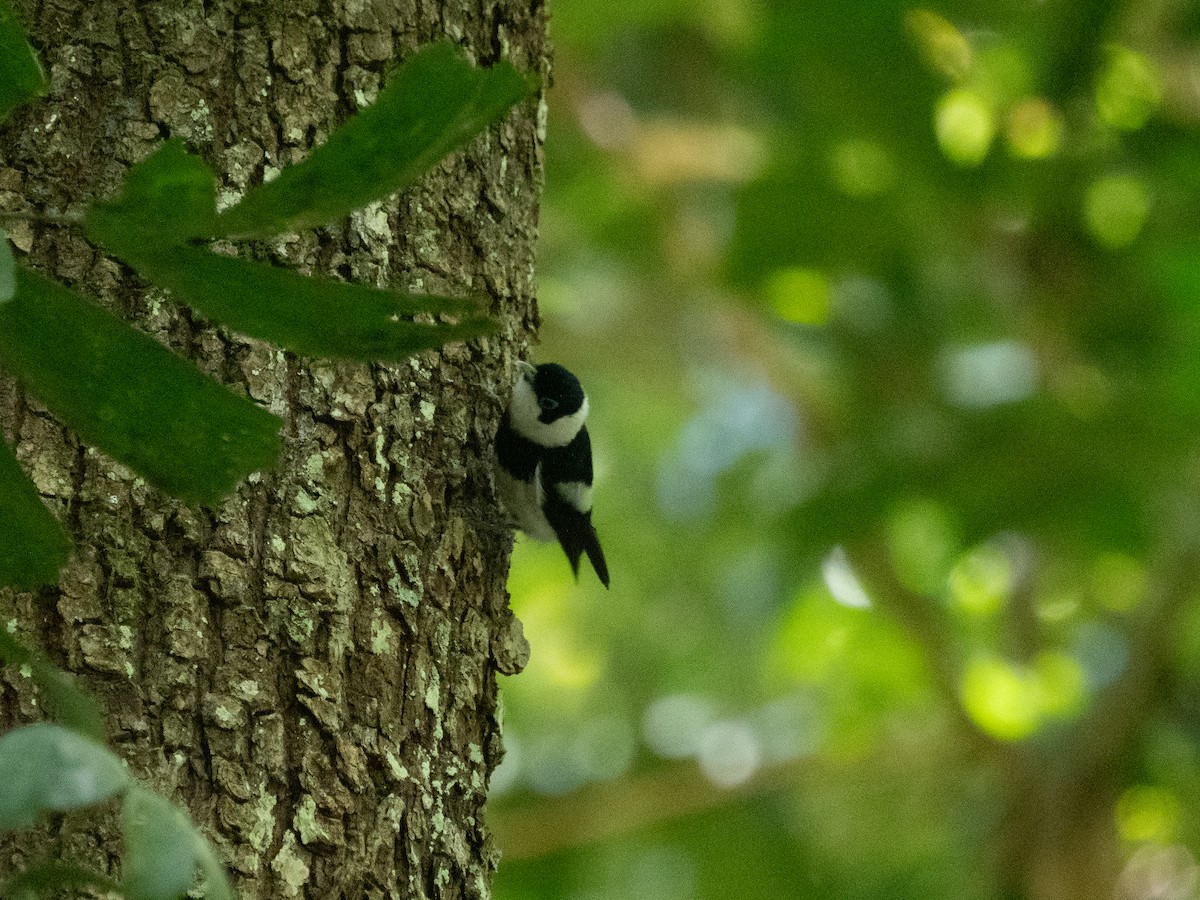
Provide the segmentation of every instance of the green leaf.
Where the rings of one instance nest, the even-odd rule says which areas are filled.
[[[122,809],[122,819],[125,841],[122,869],[124,894],[131,900],[173,900],[185,894],[195,884],[197,864],[191,827],[185,815],[170,802],[144,787],[138,786],[127,792]]]
[[[89,209],[87,224],[89,236],[134,267],[143,277],[174,292],[178,300],[213,320],[252,337],[270,341],[302,355],[370,360],[397,360],[453,340],[464,340],[494,330],[494,324],[469,300],[412,295],[330,280],[320,280],[279,268],[213,253],[188,242],[211,232],[216,183],[203,161],[186,153],[180,143],[171,142],[131,169],[120,197]],[[405,319],[419,313],[459,315],[463,320],[457,325],[416,324]]]
[[[4,627],[0,627],[0,661],[13,666],[27,667],[30,675],[45,696],[55,716],[62,725],[98,743],[105,743],[106,737],[102,710],[96,700],[80,687],[72,676],[56,667],[35,650],[26,646],[6,631]]]
[[[58,861],[51,861],[29,869],[12,879],[0,889],[0,896],[17,900],[31,900],[38,897],[51,896],[53,892],[73,889],[77,892],[88,887],[102,894],[114,894],[120,890],[120,885],[103,874],[84,867]]]
[[[35,97],[42,96],[48,91],[49,83],[35,52],[28,42],[24,31],[9,0],[0,0],[0,121],[6,119],[15,108]]]
[[[277,344],[305,356],[395,361],[451,341],[469,339],[495,330],[494,322],[478,313],[478,307],[466,300],[409,295],[355,284],[305,276],[293,271],[217,254],[198,247],[179,245],[152,256],[137,254],[125,257],[146,279],[172,290],[178,301],[239,332]],[[420,312],[467,314],[458,324],[418,324],[404,318]]]
[[[406,188],[435,163],[501,117],[513,105],[529,93],[532,84],[505,60],[486,70],[473,67],[450,43],[439,43],[421,50],[396,71],[374,104],[346,122],[300,164],[285,169],[277,179],[249,191],[241,202],[218,216],[218,233],[227,236],[266,236],[320,225],[343,217],[351,211]]]
[[[54,583],[70,552],[70,541],[61,525],[41,500],[34,485],[22,471],[12,450],[0,440],[0,584],[13,586],[20,590],[29,590],[40,585]]]
[[[15,274],[15,263],[10,243],[4,230],[0,228],[0,304],[10,301],[15,294],[16,287]]]
[[[29,827],[42,812],[64,812],[104,801],[127,785],[128,777],[122,761],[104,747],[68,729],[48,723],[40,723],[10,730],[0,738],[0,771],[5,774],[0,780],[0,831]]]
[[[216,504],[246,475],[275,464],[279,449],[279,419],[249,401],[237,396],[150,338],[64,287],[22,268],[18,270],[18,293],[13,301],[0,307],[0,362],[85,440],[138,471],[150,481],[183,501]]]
[[[134,785],[126,794],[122,810],[125,845],[123,861],[123,889],[128,900],[175,900],[188,892],[195,884],[197,867],[205,874],[206,895],[211,900],[232,900],[233,895],[224,869],[217,860],[212,848],[191,823],[185,813],[166,799],[140,785]]]
[[[216,188],[214,176],[200,157],[188,153],[181,141],[171,140],[129,170],[119,196],[114,199],[94,205],[87,212],[87,229],[92,238],[112,248],[120,247],[147,248],[173,245],[211,234],[216,216]]]

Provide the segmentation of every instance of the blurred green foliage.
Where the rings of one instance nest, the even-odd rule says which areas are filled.
[[[1200,495],[1200,13],[1183,1],[1078,3],[710,0],[627,4],[558,0],[551,27],[558,53],[551,102],[541,268],[544,344],[538,358],[567,361],[589,388],[598,470],[595,518],[613,569],[613,591],[574,585],[556,548],[519,543],[509,588],[534,650],[528,671],[504,683],[508,758],[496,776],[490,813],[503,852],[498,898],[1191,897],[1200,874]]]

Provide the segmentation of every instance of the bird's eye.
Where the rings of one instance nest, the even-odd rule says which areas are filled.
[[[543,410],[550,411],[555,410],[559,405],[558,401],[551,397],[540,397],[538,403]]]

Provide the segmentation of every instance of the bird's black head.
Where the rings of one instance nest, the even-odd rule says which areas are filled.
[[[537,418],[543,423],[550,424],[564,417],[573,415],[581,409],[586,401],[585,394],[577,378],[569,371],[562,366],[554,363],[545,363],[537,366],[532,375],[532,384],[540,410]]]

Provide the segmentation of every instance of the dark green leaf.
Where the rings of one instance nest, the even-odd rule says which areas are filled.
[[[0,307],[0,362],[87,441],[138,471],[150,481],[184,501],[216,504],[246,475],[274,464],[279,451],[279,420],[247,400],[237,396],[147,336],[64,287],[24,269],[18,269],[18,293],[13,301]]]
[[[42,812],[62,812],[102,802],[126,786],[128,779],[123,763],[106,748],[68,729],[47,722],[10,730],[0,738],[0,771],[5,774],[0,780],[0,831],[29,827]]]
[[[10,243],[5,232],[0,228],[0,304],[10,301],[15,294],[15,263]]]
[[[176,900],[194,886],[198,866],[206,877],[206,896],[212,900],[232,900],[232,893],[224,871],[207,842],[196,830],[182,811],[168,800],[141,786],[135,785],[127,792],[122,810],[125,845],[123,861],[123,889],[128,900]]]
[[[98,703],[76,683],[73,677],[59,669],[48,661],[38,652],[27,647],[0,626],[0,661],[9,665],[27,667],[30,675],[48,700],[55,716],[64,726],[98,743],[105,743],[106,737],[102,712]]]
[[[273,342],[303,355],[392,360],[404,358],[417,351],[489,332],[494,327],[471,301],[404,294],[335,281],[314,279],[286,270],[213,253],[187,242],[209,232],[214,208],[214,181],[204,163],[173,141],[131,169],[120,197],[90,209],[87,223],[90,236],[137,269],[144,277],[173,291],[179,300],[214,320],[250,336]],[[405,319],[419,313],[459,315],[464,319],[457,325],[416,324]]]
[[[17,900],[25,900],[45,896],[52,896],[51,892],[76,889],[92,888],[101,893],[115,894],[121,888],[116,882],[101,873],[79,866],[57,861],[52,861],[31,868],[10,880],[0,891],[0,896]]]
[[[36,488],[20,468],[10,448],[0,441],[0,583],[24,590],[55,582],[59,571],[69,555],[70,543],[64,530],[37,494]]]
[[[93,206],[87,213],[87,225],[90,235],[99,242],[111,247],[133,247],[142,249],[175,244],[211,234],[216,213],[214,176],[200,158],[187,152],[179,140],[168,142],[129,171],[118,198]]]
[[[435,163],[502,116],[531,90],[530,82],[505,60],[486,70],[475,68],[450,44],[443,43],[424,48],[398,70],[374,103],[337,129],[320,148],[315,149],[303,163],[285,169],[278,178],[248,192],[241,202],[218,216],[218,233],[229,236],[263,236],[320,225],[343,217],[355,209],[406,188]]]
[[[0,0],[0,120],[6,119],[13,109],[35,97],[44,95],[48,89],[48,80],[35,52],[28,42],[9,0]]]
[[[420,350],[494,331],[494,323],[481,315],[470,301],[401,294],[360,285],[304,276],[293,271],[213,253],[198,247],[179,245],[152,256],[136,254],[126,257],[145,278],[170,289],[180,302],[237,331],[280,345],[301,355],[376,360],[399,360]],[[418,324],[404,318],[419,312],[468,313],[458,325]]]
[[[175,900],[185,894],[195,883],[197,866],[194,840],[188,820],[173,804],[144,787],[136,786],[127,792],[122,809],[125,850],[123,857],[123,887],[125,895],[132,900]]]

